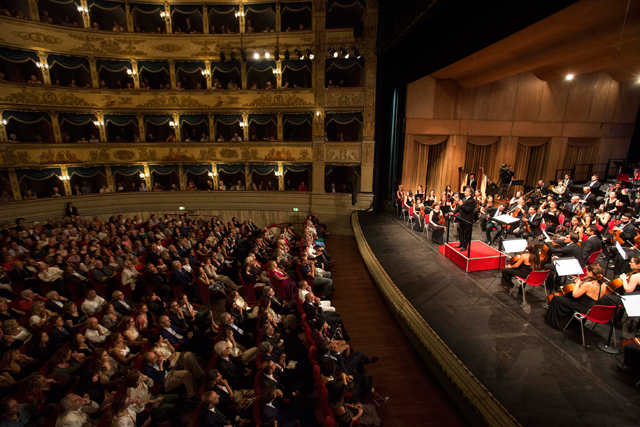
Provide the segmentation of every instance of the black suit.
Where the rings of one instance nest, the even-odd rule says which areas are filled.
[[[114,308],[119,314],[130,316],[134,309],[135,309],[135,305],[132,301],[124,299],[122,302],[118,300],[115,300],[113,303]],[[129,308],[125,307],[125,305],[124,304],[126,304]],[[123,304],[121,303],[123,302],[125,303]]]
[[[535,213],[532,218],[531,214],[526,214],[528,215],[522,217],[518,226],[519,230],[517,233],[513,233],[518,237],[527,238],[531,236],[536,237],[542,235],[540,227],[542,217],[539,213]],[[525,232],[524,228],[525,226],[524,219],[528,219],[528,224],[531,231],[530,233]]]
[[[499,216],[507,213],[506,209],[500,213],[497,207],[492,207],[485,209],[487,217],[486,218],[486,234],[487,242],[491,243],[499,237],[502,231],[502,225],[494,221],[490,221],[490,219],[496,216]],[[496,233],[492,240],[491,233],[492,230],[496,230]]]
[[[475,191],[477,186],[477,182],[475,179],[470,181],[469,180],[468,187],[471,187],[475,193]]]
[[[549,251],[553,254],[560,255],[560,258],[576,258],[580,264],[583,269],[586,265],[582,249],[578,244],[571,242],[565,246],[556,248],[549,244]]]
[[[474,222],[474,213],[476,206],[476,202],[473,197],[469,197],[464,200],[463,204],[455,209],[453,213],[458,215],[459,232],[460,236],[459,237],[461,250],[465,250],[470,243],[471,239],[472,226]]]
[[[596,196],[592,193],[582,194],[581,198],[584,202],[584,205],[588,206],[591,208],[593,208],[593,204],[594,206],[596,200]]]
[[[602,240],[594,234],[582,243],[583,258],[588,261],[589,257],[594,253],[602,249]]]
[[[216,368],[222,376],[225,379],[233,386],[242,389],[253,389],[253,378],[249,377],[245,374],[244,367],[241,363],[235,364],[231,357],[228,361],[219,356],[216,364]]]
[[[601,184],[599,181],[590,181],[588,184],[592,191],[596,190],[600,188]]]
[[[562,194],[562,198],[566,201],[570,200],[571,193],[571,189],[574,185],[574,181],[570,179],[568,181],[564,180],[561,181],[561,184],[566,186],[565,192]]]
[[[201,415],[199,421],[197,425],[200,427],[222,427],[233,424],[228,419],[218,410],[215,412],[213,412],[206,407],[204,405],[201,409]]]

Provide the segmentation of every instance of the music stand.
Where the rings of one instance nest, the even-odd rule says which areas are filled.
[[[501,246],[503,251],[505,249],[503,243],[507,239],[504,237],[506,234],[506,226],[519,222],[519,218],[515,218],[508,214],[504,214],[494,217],[490,218],[489,221],[494,221],[501,224],[501,232],[502,236],[500,238],[500,242],[497,250],[501,253],[503,252],[500,250]],[[501,262],[501,256],[499,256],[498,269],[498,273],[493,274],[497,277],[501,276],[500,268]]]
[[[524,186],[524,180],[512,180],[511,185],[512,186],[516,186],[520,185]]]

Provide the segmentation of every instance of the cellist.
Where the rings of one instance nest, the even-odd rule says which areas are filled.
[[[616,306],[622,303],[620,296],[636,291],[636,289],[640,289],[640,266],[640,256],[635,256],[630,259],[629,264],[630,272],[620,274],[619,278],[622,284],[614,290],[615,292],[605,295],[599,302],[599,304]],[[628,339],[632,338],[637,334],[639,319],[636,317],[629,317],[625,310],[625,312],[621,320],[622,322],[622,332],[623,338]],[[614,279],[611,283],[615,283]]]

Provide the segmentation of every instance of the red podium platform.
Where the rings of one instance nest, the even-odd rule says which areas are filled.
[[[439,246],[439,251],[467,272],[497,269],[505,267],[507,256],[503,253],[481,241],[475,240],[470,243],[471,247],[470,256],[468,251],[460,252],[460,250],[454,248],[460,242],[454,242]]]

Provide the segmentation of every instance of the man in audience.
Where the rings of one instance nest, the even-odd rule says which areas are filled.
[[[87,329],[85,333],[86,338],[92,345],[96,346],[100,346],[104,344],[109,336],[111,335],[111,331],[100,325],[98,321],[95,317],[90,317],[87,322]]]
[[[143,355],[143,363],[142,373],[154,381],[154,383],[163,385],[165,391],[169,392],[179,387],[184,385],[187,391],[188,398],[193,400],[196,396],[196,388],[193,376],[188,370],[169,370],[170,362],[163,357],[159,357],[155,352],[148,352]]]
[[[104,305],[109,303],[103,298],[97,295],[96,290],[90,289],[86,294],[86,298],[82,304],[81,309],[86,315],[91,316],[101,311]]]
[[[119,285],[116,277],[117,275],[117,271],[115,271],[110,267],[104,265],[101,260],[97,260],[94,265],[96,266],[91,271],[94,281],[105,285],[105,289],[106,295],[112,295],[114,291],[118,289]]]

